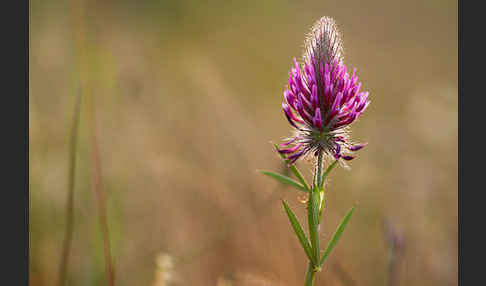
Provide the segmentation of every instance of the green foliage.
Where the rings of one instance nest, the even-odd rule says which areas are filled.
[[[347,213],[342,220],[333,236],[326,249],[320,261],[320,262],[321,267],[325,260],[329,255],[337,243],[341,236],[350,218],[354,211],[354,207],[352,207]]]
[[[308,188],[307,190],[303,185],[288,177],[274,172],[262,170],[257,170],[261,173],[271,177],[285,184],[287,184],[295,187],[305,192],[308,192]]]
[[[314,264],[316,264],[318,260],[313,257],[312,250],[307,238],[302,228],[295,215],[284,200],[282,200],[283,205],[288,216],[291,224],[298,238],[300,243],[304,250],[309,260]]]

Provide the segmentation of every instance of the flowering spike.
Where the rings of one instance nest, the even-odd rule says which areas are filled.
[[[368,97],[368,92],[360,91],[361,85],[358,81],[355,67],[351,77],[344,63],[342,42],[334,20],[328,17],[323,17],[314,24],[306,40],[303,62],[299,63],[293,57],[293,65],[289,73],[288,84],[284,93],[284,102],[282,108],[290,124],[296,129],[293,137],[280,144],[284,149],[276,148],[281,157],[286,160],[288,166],[301,181],[301,185],[289,178],[277,175],[310,194],[307,203],[307,217],[309,229],[309,238],[306,237],[294,215],[289,216],[292,225],[309,259],[309,265],[305,285],[314,285],[315,275],[321,268],[325,260],[337,242],[352,213],[354,208],[348,212],[336,231],[322,257],[319,239],[319,226],[324,206],[324,181],[332,169],[340,159],[348,161],[356,157],[348,154],[362,149],[367,143],[353,145],[349,137],[349,126],[359,117],[369,104]],[[294,165],[300,158],[312,155],[317,157],[313,179],[313,183],[310,188]],[[324,156],[335,159],[323,173]],[[287,214],[289,209],[285,203]]]
[[[297,129],[295,137],[300,139],[295,141],[289,142],[285,145],[296,144],[282,152],[289,154],[289,164],[293,164],[296,160],[309,153],[317,156],[321,152],[325,155],[346,160],[352,160],[351,156],[341,154],[342,150],[355,151],[362,149],[365,145],[351,145],[347,127],[355,121],[369,105],[368,93],[361,91],[361,82],[358,82],[357,70],[354,68],[351,75],[346,71],[350,71],[344,64],[342,41],[333,19],[324,16],[316,22],[306,40],[302,64],[293,57],[293,64],[289,73],[288,85],[284,93],[284,102],[282,106],[285,114],[290,124]]]
[[[305,42],[305,48],[304,58],[305,62],[311,62],[311,58],[315,58],[318,63],[322,61],[324,62],[328,61],[333,63],[335,59],[340,62],[343,60],[343,47],[341,38],[335,22],[331,17],[323,17],[315,22],[310,31]]]

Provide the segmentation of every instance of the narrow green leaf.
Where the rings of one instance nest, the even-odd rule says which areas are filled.
[[[354,207],[352,207],[347,213],[342,220],[327,247],[320,261],[320,265],[322,266],[322,265],[327,257],[328,257],[332,250],[335,246],[340,238],[351,216],[354,211]]]
[[[338,161],[339,160],[336,160],[332,163],[331,163],[323,174],[319,183],[319,186],[323,186],[323,184],[325,180],[330,172],[336,165]]]
[[[274,178],[279,181],[285,184],[287,184],[295,187],[305,192],[308,192],[308,190],[301,184],[290,178],[280,174],[269,171],[261,170],[257,170],[261,173]]]
[[[307,190],[310,190],[310,188],[307,183],[305,179],[301,173],[296,167],[295,165],[290,165],[289,168],[299,180],[302,184]],[[288,160],[286,155],[279,152],[278,151],[280,150],[278,146],[278,145],[275,144],[274,146],[276,149],[278,154],[284,159],[287,164],[289,163],[289,160]]]
[[[292,211],[284,200],[282,200],[283,205],[288,216],[291,224],[298,238],[300,243],[304,250],[309,260],[312,261],[315,265],[316,261],[312,256],[312,252],[311,247],[303,230],[298,221],[296,217]]]

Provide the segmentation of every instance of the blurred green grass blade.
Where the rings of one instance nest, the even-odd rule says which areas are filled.
[[[290,178],[280,174],[269,171],[261,170],[257,170],[261,173],[276,179],[277,180],[285,184],[287,184],[295,187],[305,192],[308,192],[308,190],[301,184]]]
[[[307,183],[305,179],[301,173],[296,167],[295,165],[290,165],[289,168],[299,180],[302,184],[307,190],[310,190],[310,188]],[[280,154],[282,153],[278,152],[280,150],[278,146],[279,145],[274,144],[275,149],[276,147],[277,152],[285,161],[288,165],[289,160],[287,159],[285,154]]]
[[[314,262],[314,264],[316,260],[312,258],[312,250],[306,236],[295,215],[284,200],[282,200],[283,205],[287,214],[289,218],[289,220],[298,238],[300,243],[304,250],[309,260]]]
[[[69,145],[69,164],[68,183],[66,209],[66,227],[62,249],[61,258],[59,266],[59,277],[56,285],[60,286],[65,285],[68,270],[68,266],[71,249],[74,227],[74,192],[76,168],[76,153],[78,142],[79,125],[81,108],[81,90],[79,89],[76,96]]]
[[[321,267],[325,260],[329,255],[337,243],[341,236],[350,218],[354,211],[354,207],[352,207],[347,213],[342,220],[336,231],[333,236],[320,261],[320,262]]]

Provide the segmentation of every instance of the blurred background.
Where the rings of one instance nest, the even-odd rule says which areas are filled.
[[[81,96],[74,182],[74,217],[72,245],[67,268],[66,285],[106,285],[102,214],[105,207],[115,285],[303,285],[307,261],[279,200],[284,198],[305,224],[305,196],[256,172],[259,168],[286,173],[286,168],[272,146],[291,134],[291,129],[280,107],[293,57],[300,58],[306,34],[320,16],[332,16],[342,32],[347,68],[356,67],[364,89],[370,92],[371,105],[352,127],[354,141],[370,143],[350,164],[351,170],[335,168],[327,184],[327,205],[322,226],[321,243],[326,244],[349,207],[357,205],[353,217],[322,272],[317,277],[317,285],[457,285],[457,221],[458,63],[457,1],[272,1],[153,1],[31,0],[30,41],[29,155],[30,193],[30,285],[56,285],[67,220],[66,204],[69,191],[70,143],[77,96]],[[310,180],[312,164],[300,161],[299,167]]]

